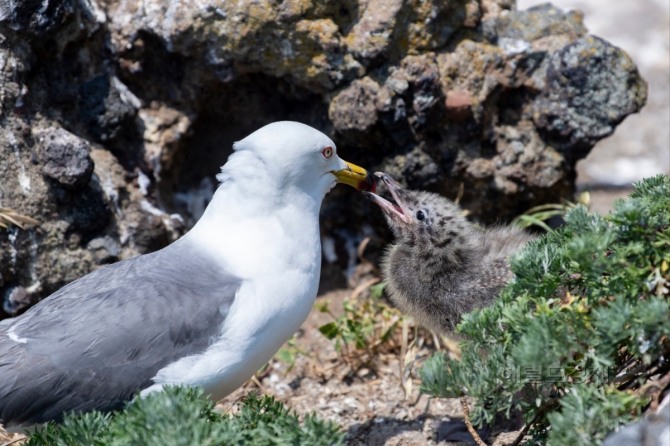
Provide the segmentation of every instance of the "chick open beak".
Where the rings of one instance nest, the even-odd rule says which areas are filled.
[[[336,170],[330,172],[335,176],[338,183],[346,184],[355,188],[360,191],[369,191],[374,192],[376,189],[376,179],[372,174],[361,167],[345,161],[346,166],[344,169]]]
[[[378,172],[373,175],[383,182],[391,196],[393,201],[390,201],[371,191],[364,194],[380,207],[383,212],[390,218],[397,223],[399,221],[407,224],[410,222],[409,211],[403,202],[398,192],[402,187],[389,176],[389,175],[382,172]]]

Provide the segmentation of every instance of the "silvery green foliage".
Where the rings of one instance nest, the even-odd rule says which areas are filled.
[[[530,425],[530,443],[587,445],[600,443],[611,430],[638,417],[650,402],[648,395],[636,391],[651,380],[669,373],[670,325],[670,176],[657,176],[642,181],[628,199],[616,203],[613,211],[608,216],[590,215],[584,207],[578,207],[567,213],[565,226],[531,243],[511,261],[516,280],[505,288],[493,306],[467,315],[457,329],[465,338],[461,361],[451,360],[439,354],[430,359],[422,371],[423,391],[437,396],[450,397],[469,395],[477,400],[473,416],[479,424],[520,416]]]
[[[275,445],[304,444],[325,446],[342,444],[344,435],[334,423],[319,420],[313,415],[307,415],[301,423],[297,416],[271,397],[251,394],[242,402],[240,411],[234,416],[214,412],[214,405],[199,389],[178,387],[171,387],[162,392],[151,394],[145,398],[137,398],[124,410],[111,415],[93,412],[77,416],[73,414],[66,416],[62,424],[50,423],[33,434],[27,446],[127,446],[131,445],[144,446],[204,446],[227,445]]]

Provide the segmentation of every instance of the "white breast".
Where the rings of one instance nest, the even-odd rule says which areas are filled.
[[[187,237],[218,260],[221,268],[243,279],[243,283],[236,295],[235,300],[222,327],[219,339],[201,354],[183,358],[160,370],[154,378],[155,385],[143,390],[143,394],[158,390],[165,384],[181,384],[201,386],[216,400],[225,396],[240,386],[268,361],[302,324],[312,308],[318,287],[321,255],[317,216],[291,205],[282,207],[272,214],[246,220],[242,227],[235,219],[205,222],[200,222]]]

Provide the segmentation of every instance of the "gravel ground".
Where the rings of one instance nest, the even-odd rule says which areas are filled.
[[[295,338],[295,345],[300,351],[292,368],[285,362],[275,359],[253,380],[221,402],[220,409],[227,412],[236,410],[236,401],[253,389],[274,396],[302,415],[315,411],[321,418],[336,422],[347,432],[347,445],[363,446],[400,445],[410,446],[427,445],[453,445],[468,442],[471,438],[462,420],[463,416],[459,400],[431,398],[419,392],[418,368],[423,361],[436,351],[434,338],[429,332],[419,329],[417,337],[413,337],[414,327],[411,321],[406,320],[410,340],[416,339],[416,348],[402,349],[402,329],[399,327],[393,340],[368,362],[359,360],[368,357],[360,353],[349,356],[336,352],[333,341],[327,340],[317,328],[333,320],[331,316],[314,310]],[[327,301],[336,314],[342,307],[342,302],[357,291],[339,290],[320,296],[317,304]]]

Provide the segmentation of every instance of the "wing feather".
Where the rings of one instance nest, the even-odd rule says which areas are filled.
[[[98,409],[104,411],[120,408],[140,390],[147,387],[158,370],[177,359],[204,351],[218,333],[242,280],[223,271],[188,244],[181,240],[160,251],[104,267],[64,287],[18,317],[0,322],[0,423],[37,423],[60,418],[64,412]]]

